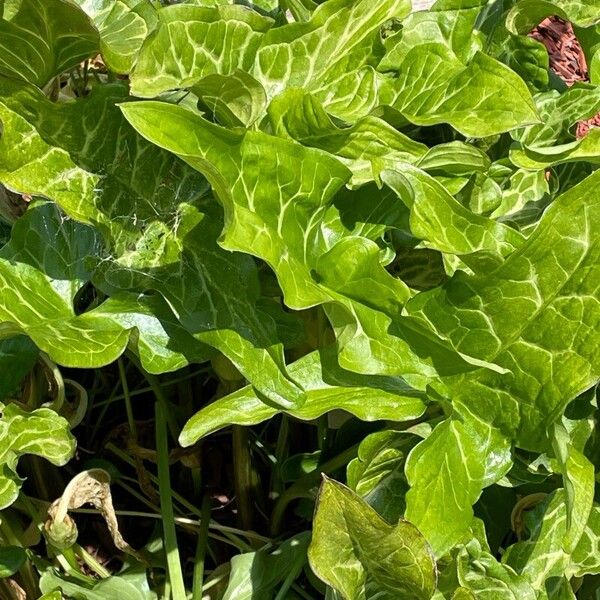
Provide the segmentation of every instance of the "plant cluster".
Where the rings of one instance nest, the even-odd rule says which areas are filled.
[[[596,386],[600,372],[600,128],[576,138],[577,123],[600,113],[600,2],[596,0],[439,0],[427,11],[412,12],[410,0],[191,0],[162,4],[154,0],[0,0],[0,557],[1,598],[85,599],[336,600],[555,600],[600,598],[600,505],[595,497],[600,455]],[[550,70],[547,50],[527,33],[551,14],[571,22],[587,59],[590,81],[569,87]]]

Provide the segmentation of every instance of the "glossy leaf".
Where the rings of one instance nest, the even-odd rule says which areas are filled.
[[[449,336],[460,350],[466,350],[508,369],[504,375],[481,372],[447,379],[440,386],[461,412],[463,408],[496,426],[525,448],[542,448],[547,442],[547,430],[559,417],[570,401],[597,381],[599,373],[594,330],[598,309],[594,272],[597,267],[596,222],[595,211],[599,210],[595,192],[599,178],[594,174],[556,200],[546,212],[539,225],[522,246],[491,274],[470,277],[458,274],[441,289],[418,296],[409,305],[409,311],[424,318],[439,331]],[[520,368],[521,360],[528,365],[527,370]],[[556,337],[557,327],[562,334]]]
[[[231,561],[231,573],[227,587],[222,600],[260,600],[274,597],[275,590],[280,583],[294,573],[298,576],[306,560],[306,554],[309,542],[309,537],[305,532],[287,540],[272,552],[262,551],[241,554],[234,557]]]
[[[0,74],[21,79],[43,87],[55,76],[69,69],[98,52],[99,48],[99,35],[84,13],[68,0],[29,0],[25,2],[13,3],[4,10],[4,17],[0,21]]]
[[[320,490],[315,518],[313,538],[309,550],[309,559],[312,567],[318,576],[339,592],[344,599],[373,598],[391,599],[400,597],[408,599],[428,599],[432,597],[436,586],[436,566],[426,541],[416,528],[407,521],[401,520],[394,526],[389,524],[353,492],[344,486],[332,480],[325,479]]]
[[[24,336],[19,336],[11,338],[0,340],[0,373],[2,373],[2,378],[0,381],[0,402],[4,400],[8,394],[14,392],[25,376],[33,366],[38,356],[38,351],[34,344]]]
[[[572,552],[565,551],[563,545],[564,536],[567,530],[567,509],[563,490],[559,490],[548,496],[544,502],[528,513],[526,520],[530,538],[515,544],[509,548],[503,558],[503,562],[510,566],[527,579],[535,589],[540,589],[549,578],[564,576],[569,577],[573,575],[582,576],[586,573],[597,573],[599,568],[597,551],[598,531],[600,524],[600,514],[598,506],[594,506],[581,539]]]
[[[25,561],[27,557],[24,549],[18,546],[7,546],[0,548],[0,579],[12,576],[12,575],[18,571]]]
[[[387,419],[397,421],[409,420],[420,416],[425,408],[423,395],[410,387],[401,378],[361,375],[344,370],[337,365],[334,348],[326,348],[318,352],[311,353],[289,366],[290,373],[306,392],[306,399],[303,405],[297,409],[285,410],[288,415],[305,420],[315,419],[331,410],[340,409],[355,415],[366,421]],[[278,408],[265,404],[250,386],[214,401],[198,412],[186,423],[179,440],[183,446],[189,446],[201,438],[229,424],[249,425],[263,422],[282,411]]]
[[[405,511],[405,495],[409,488],[404,472],[406,458],[410,450],[418,440],[417,436],[398,431],[387,430],[382,432],[376,432],[366,437],[361,443],[358,450],[358,457],[349,463],[347,469],[347,485],[358,494],[386,520],[391,523],[398,521]]]
[[[90,18],[99,32],[102,57],[110,69],[118,73],[128,73],[137,59],[137,55],[143,43],[158,23],[158,18],[155,6],[148,0],[75,0]]]
[[[5,509],[13,503],[18,495],[22,480],[17,473],[17,465],[20,457],[27,454],[33,454],[44,458],[54,464],[60,466],[65,464],[72,456],[75,450],[75,440],[70,432],[68,422],[53,411],[47,408],[37,409],[29,413],[20,409],[16,405],[10,404],[6,406],[0,405],[2,414],[0,418],[0,509]]]
[[[382,100],[398,111],[409,121],[421,125],[448,123],[465,135],[475,137],[488,136],[539,121],[534,102],[524,81],[506,66],[480,51],[471,34],[483,2],[458,3],[442,3],[435,11],[414,13],[404,21],[402,30],[386,41],[387,52],[377,68],[387,75]],[[504,100],[500,103],[496,101],[498,97]]]

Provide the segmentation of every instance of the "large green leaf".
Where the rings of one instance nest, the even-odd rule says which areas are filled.
[[[141,48],[136,65],[131,75],[131,88],[134,95],[142,97],[152,97],[170,89],[192,86],[208,75],[232,75],[237,69],[249,71],[255,59],[257,51],[265,32],[272,26],[273,21],[241,6],[226,5],[209,8],[187,5],[173,5],[160,10],[157,30]]]
[[[153,372],[172,370],[187,364],[186,355],[195,358],[205,357],[206,353],[175,320],[170,309],[158,299],[138,297],[134,294],[115,296],[88,312],[83,312],[77,304],[77,296],[90,277],[84,263],[88,256],[102,252],[98,237],[91,228],[63,217],[52,203],[35,203],[13,228],[11,242],[0,250],[0,282],[3,292],[0,302],[0,337],[8,337],[20,333],[26,334],[57,363],[75,367],[96,367],[110,363],[120,356],[130,341],[139,354],[144,367]]]
[[[466,255],[478,253],[486,253],[497,256],[496,260],[511,253],[523,243],[524,239],[517,231],[493,220],[473,213],[451,196],[439,182],[419,169],[408,165],[404,165],[397,171],[384,171],[381,180],[397,193],[410,210],[410,228],[415,237],[424,240],[432,247],[441,251],[461,255]]]
[[[284,411],[289,415],[304,420],[312,420],[334,409],[341,409],[366,421],[383,420],[403,421],[417,418],[425,411],[424,395],[410,388],[401,378],[361,375],[344,370],[337,365],[335,349],[331,347],[309,354],[289,366],[290,373],[305,391],[306,400],[301,407]],[[203,408],[186,423],[179,440],[183,446],[189,446],[201,438],[229,424],[250,425],[266,421],[282,411],[278,408],[264,403],[252,388],[249,386],[227,396],[220,398]]]
[[[599,557],[597,550],[600,528],[600,508],[595,504],[585,527],[582,538],[572,551],[565,550],[563,541],[567,532],[567,515],[566,498],[562,489],[549,495],[546,500],[526,515],[525,520],[529,533],[529,538],[519,542],[508,548],[503,558],[503,562],[510,566],[527,579],[536,590],[541,590],[549,578],[566,576],[569,580],[572,576],[580,577],[588,573],[598,573],[600,569]]]
[[[158,17],[156,9],[150,0],[75,0],[92,20],[100,35],[101,50],[104,61],[110,69],[118,73],[128,73],[137,59],[137,55],[144,41],[158,23]]]
[[[22,481],[16,471],[18,461],[21,456],[31,454],[42,457],[54,464],[60,466],[65,464],[73,455],[75,448],[75,440],[70,432],[68,422],[53,411],[47,408],[40,408],[29,413],[12,404],[6,406],[0,405],[1,414],[0,419],[0,510],[4,509],[13,503],[17,497]]]
[[[43,86],[53,77],[75,66],[99,51],[99,42],[98,33],[84,13],[68,0],[27,0],[23,2],[13,2],[5,8],[3,17],[0,21],[0,74],[23,79],[39,86]]]
[[[400,598],[419,600],[427,600],[433,596],[436,586],[436,569],[435,562],[425,539],[411,523],[401,520],[395,525],[390,525],[352,491],[333,480],[325,479],[320,490],[314,524],[313,538],[309,550],[310,564],[318,576],[340,593],[344,600],[374,599],[391,600]]]
[[[319,148],[339,158],[352,172],[351,186],[356,187],[371,181],[378,181],[383,169],[394,169],[407,162],[437,174],[463,175],[486,170],[489,166],[489,159],[485,154],[473,146],[456,141],[429,149],[425,144],[417,142],[399,131],[382,119],[371,115],[365,116],[349,127],[339,127],[314,95],[297,88],[291,88],[275,98],[269,106],[268,112],[274,133],[282,137],[291,137],[304,145]]]
[[[203,213],[195,205],[207,192],[207,184],[199,174],[172,155],[151,144],[138,135],[123,118],[115,103],[126,98],[124,86],[109,85],[95,91],[86,99],[64,105],[53,105],[32,89],[5,81],[4,86],[9,93],[0,107],[5,129],[0,144],[0,179],[11,189],[52,198],[71,216],[92,224],[103,233],[112,261],[101,260],[95,282],[109,292],[153,289],[161,293],[173,307],[184,327],[201,342],[218,347],[274,402],[287,404],[301,401],[302,391],[286,376],[279,333],[274,318],[282,312],[259,307],[260,291],[256,267],[251,258],[221,250],[215,243],[222,226],[220,212],[209,201]],[[106,344],[106,358],[117,358],[127,338],[120,325],[113,334],[114,344]],[[211,233],[198,234],[207,222]],[[206,209],[211,212],[211,218],[205,218]],[[95,260],[104,258],[99,250]],[[188,288],[192,281],[197,290]],[[122,148],[115,156],[114,148]]]
[[[195,86],[202,90],[202,79],[210,75],[230,76],[237,70],[246,71],[264,86],[268,99],[273,98],[287,87],[303,87],[314,92],[335,115],[352,119],[368,113],[377,103],[377,85],[373,68],[377,62],[380,28],[388,19],[405,16],[411,10],[408,0],[386,0],[375,3],[364,0],[329,0],[318,7],[308,21],[273,27],[272,20],[240,6],[218,6],[211,8],[192,6],[171,6],[160,11],[160,24],[156,32],[143,46],[131,77],[133,94],[143,97],[153,97],[169,89]]]
[[[444,425],[448,435],[433,435],[415,449],[408,466],[409,481],[414,486],[409,493],[407,514],[418,526],[422,523],[412,512],[411,502],[422,520],[430,512],[438,510],[437,516],[452,510],[454,529],[423,531],[436,549],[446,549],[457,542],[460,526],[464,529],[471,514],[468,504],[476,499],[483,484],[479,468],[474,464],[476,476],[471,475],[470,462],[481,462],[486,450],[493,454],[506,443],[504,436],[524,448],[539,451],[549,447],[550,430],[571,400],[598,380],[600,374],[595,327],[598,316],[597,270],[598,266],[597,225],[600,205],[594,198],[599,175],[593,175],[554,202],[526,243],[491,274],[476,276],[457,275],[441,289],[421,294],[408,304],[409,312],[419,315],[454,342],[458,349],[466,349],[507,369],[504,374],[481,371],[447,378],[432,385],[450,401],[458,415],[479,420],[466,439],[452,440],[450,425]],[[426,503],[428,485],[442,486],[454,501],[440,505]],[[457,457],[446,476],[440,468],[439,453]],[[490,430],[489,446],[476,440],[485,430],[486,422]],[[460,484],[453,473],[459,464],[465,475]],[[442,449],[426,451],[438,439]]]
[[[410,3],[405,0],[381,0],[377,3],[366,0],[330,0],[317,7],[308,23],[293,23],[283,27],[271,29],[264,39],[256,56],[255,76],[264,83],[268,96],[273,97],[287,87],[301,87],[314,93],[318,99],[324,102],[330,112],[340,118],[351,120],[368,113],[377,103],[375,73],[373,69],[380,54],[379,29],[388,19],[405,17],[410,11]]]
[[[516,73],[495,59],[482,52],[472,32],[483,1],[443,3],[428,12],[416,12],[404,20],[402,29],[386,41],[387,53],[377,68],[386,75],[382,102],[389,104],[411,122],[421,125],[448,123],[465,135],[476,137],[488,136],[540,121],[534,103],[526,84]]]
[[[480,454],[482,449],[477,439],[462,423],[454,419],[450,419],[437,426],[429,437],[414,448],[409,456],[406,468],[406,477],[411,487],[406,496],[406,518],[417,526],[426,538],[437,556],[442,556],[455,544],[469,527],[473,517],[472,505],[477,499],[481,491],[485,474],[485,457]],[[444,523],[445,527],[440,527],[439,523]]]
[[[600,366],[595,325],[598,318],[598,231],[600,204],[595,197],[600,174],[594,174],[556,200],[546,212],[539,225],[523,245],[492,273],[479,276],[469,276],[459,273],[442,288],[419,295],[409,303],[408,312],[422,317],[437,330],[451,339],[458,349],[495,363],[508,370],[503,374],[482,371],[446,379],[437,387],[460,411],[464,409],[499,428],[524,448],[537,449],[547,447],[549,429],[572,399],[596,382],[600,375]]]
[[[410,294],[408,287],[385,270],[377,242],[398,211],[384,199],[374,212],[371,195],[335,195],[349,178],[349,171],[337,160],[324,152],[254,131],[226,130],[181,107],[153,101],[123,104],[122,111],[137,130],[155,143],[175,153],[203,173],[209,179],[225,210],[225,228],[219,244],[224,248],[254,255],[266,261],[276,273],[287,305],[295,310],[325,303],[342,348],[341,365],[360,372],[430,376],[438,371],[454,372],[472,368],[462,356],[448,351],[444,342],[410,319],[400,319],[400,307]],[[391,329],[390,324],[395,317],[398,321]],[[372,294],[370,288],[378,289],[377,294]]]

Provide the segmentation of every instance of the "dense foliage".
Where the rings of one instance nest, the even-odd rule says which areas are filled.
[[[208,598],[213,600],[590,599],[600,597],[600,503],[594,502],[600,457],[596,386],[600,370],[600,128],[577,140],[576,123],[600,113],[600,4],[598,0],[438,0],[429,11],[411,12],[410,0],[258,0],[194,0],[163,6],[152,0],[0,0],[0,351],[0,596],[97,599]],[[527,34],[549,14],[571,21],[588,60],[590,82],[568,87],[550,71],[545,47]]]

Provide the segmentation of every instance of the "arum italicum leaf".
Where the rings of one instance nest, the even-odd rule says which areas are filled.
[[[534,589],[539,590],[544,589],[544,582],[553,577],[581,577],[588,573],[598,573],[600,569],[600,555],[598,551],[598,539],[600,539],[600,506],[593,505],[588,521],[584,523],[583,535],[574,549],[568,551],[564,547],[564,541],[567,530],[567,504],[564,490],[557,490],[547,496],[544,501],[526,514],[525,523],[529,534],[528,538],[509,547],[503,557],[502,562],[508,565],[528,580]]]
[[[319,577],[339,592],[344,600],[394,600],[401,598],[408,600],[428,600],[435,593],[437,576],[435,561],[426,540],[411,522],[401,520],[395,525],[387,523],[363,500],[348,488],[338,482],[325,478],[320,490],[314,519],[313,536],[309,550],[309,559],[312,568]]]
[[[459,549],[456,558],[458,579],[462,587],[471,592],[473,600],[537,600],[537,593],[524,576],[519,575],[510,567],[497,561],[486,549],[481,547],[479,541],[474,539]]]
[[[346,371],[338,366],[334,348],[330,347],[309,354],[289,366],[290,375],[305,389],[306,401],[298,408],[284,411],[291,416],[304,420],[314,419],[333,409],[341,409],[365,421],[384,420],[404,421],[418,418],[425,410],[425,399],[422,393],[414,390],[398,377],[375,376],[363,375]],[[185,425],[178,441],[184,446],[190,446],[201,438],[230,424],[251,425],[266,421],[282,411],[263,402],[251,385],[216,400],[199,411]]]
[[[433,172],[463,175],[486,170],[491,162],[484,153],[473,146],[456,141],[429,148],[405,135],[380,118],[370,115],[360,118],[353,126],[339,127],[315,96],[297,88],[290,88],[275,98],[269,105],[268,114],[275,134],[281,137],[289,137],[305,145],[322,149],[339,158],[352,172],[351,186],[356,187],[371,181],[377,181],[383,169],[392,169],[404,163],[410,163]]]
[[[142,97],[152,97],[170,89],[192,86],[208,75],[230,75],[237,70],[250,71],[264,33],[274,24],[273,20],[239,5],[224,5],[213,7],[206,7],[187,5],[174,5],[159,10],[159,22],[155,33],[147,39],[141,49],[131,77],[131,94]]]
[[[74,0],[90,18],[100,34],[100,49],[104,61],[111,70],[118,73],[128,73],[137,59],[137,55],[144,41],[158,24],[158,15],[155,6],[148,0]]]
[[[412,233],[418,238],[427,242],[430,246],[443,252],[461,255],[467,255],[482,252],[487,252],[500,258],[511,253],[523,243],[524,237],[514,229],[490,219],[473,213],[462,205],[446,191],[442,185],[429,175],[417,168],[404,164],[398,171],[383,171],[381,180],[397,193],[410,210],[410,225]]]
[[[486,2],[482,1],[469,3],[455,2],[445,3],[431,11],[414,13],[405,19],[402,30],[386,40],[387,52],[377,69],[386,75],[381,100],[400,112],[408,120],[420,125],[448,123],[464,135],[475,137],[488,136],[540,121],[534,102],[524,81],[513,71],[495,59],[481,52],[472,34],[478,14]]]
[[[480,365],[449,349],[444,341],[415,321],[400,316],[401,307],[411,294],[408,287],[384,268],[377,243],[385,230],[390,210],[374,211],[369,197],[342,195],[335,197],[351,174],[338,160],[322,151],[255,131],[226,130],[184,108],[160,102],[137,102],[121,105],[125,116],[140,133],[158,145],[174,153],[206,175],[225,210],[225,227],[219,244],[224,248],[254,255],[268,263],[277,275],[287,306],[298,310],[323,303],[338,335],[341,365],[357,372],[414,375],[422,379],[415,385],[423,385],[423,377],[472,369]],[[378,294],[368,294],[368,285],[376,286]]]
[[[132,347],[136,349],[145,368],[152,372],[172,370],[188,363],[185,356],[201,358],[207,354],[175,320],[169,308],[159,299],[145,298],[131,294],[116,295],[91,311],[78,314],[74,303],[78,293],[90,279],[84,263],[86,258],[100,251],[99,240],[92,228],[62,217],[52,203],[35,203],[13,228],[12,241],[0,250],[0,338],[24,332],[57,363],[75,367],[98,367],[116,360],[131,341]]]
[[[571,441],[568,433],[562,424],[556,424],[554,430],[553,447],[561,468],[566,499],[567,509],[567,524],[563,546],[566,552],[572,552],[583,534],[593,505],[595,487],[594,466],[582,452],[578,450]]]
[[[193,206],[207,194],[207,184],[200,175],[177,158],[143,139],[127,123],[113,103],[126,98],[126,90],[120,85],[106,86],[93,92],[88,98],[63,105],[53,105],[34,89],[5,80],[1,83],[7,94],[0,104],[4,130],[0,143],[0,178],[10,189],[52,198],[71,216],[94,225],[101,231],[114,259],[100,264],[107,280],[100,278],[99,285],[119,289],[158,290],[176,310],[177,318],[198,341],[215,346],[225,353],[250,380],[276,403],[290,404],[302,402],[302,392],[286,375],[281,344],[272,311],[268,314],[257,306],[260,294],[256,267],[250,258],[224,251],[217,246],[216,239],[222,226],[219,211],[209,202],[203,213]],[[106,351],[114,359],[121,353],[128,336],[120,325],[114,334],[119,341],[115,346],[107,345]],[[209,222],[210,234],[186,235]],[[55,359],[63,364],[77,355],[58,359],[58,348],[53,348]],[[122,153],[115,155],[114,147],[122,147]],[[211,213],[210,220],[204,217],[207,210]],[[99,250],[91,256],[103,256]]]
[[[599,315],[598,284],[600,277],[598,234],[600,207],[596,192],[600,174],[594,174],[555,201],[527,241],[491,274],[476,276],[457,275],[441,288],[421,294],[408,303],[408,312],[419,316],[450,339],[456,346],[507,369],[504,374],[481,370],[445,378],[431,385],[450,401],[458,416],[477,420],[477,427],[465,429],[442,425],[413,451],[407,470],[412,487],[407,497],[409,519],[422,527],[437,552],[451,548],[469,524],[471,512],[468,505],[476,500],[483,485],[482,455],[492,461],[509,438],[518,446],[535,452],[549,449],[549,431],[572,399],[595,383],[600,375],[597,329]],[[436,503],[430,503],[432,485],[444,491],[438,513],[460,516],[446,532],[427,531],[428,515],[436,512]],[[490,429],[490,442],[484,452],[477,441],[487,422]],[[440,453],[450,457],[460,453],[461,459],[446,462],[446,471],[439,461]],[[486,486],[497,480],[506,472],[499,468],[489,477]],[[464,478],[457,479],[453,471],[458,464],[463,465]],[[439,449],[433,449],[434,440],[441,445]]]
[[[24,2],[13,2],[5,6],[0,21],[0,74],[25,80],[42,87],[55,76],[69,69],[98,52],[100,47],[98,33],[83,11],[67,0],[28,0]]]
[[[18,385],[33,366],[38,356],[38,351],[34,344],[25,336],[16,336],[14,337],[0,340],[0,372],[3,376],[0,380],[0,402],[4,401],[8,394],[15,391]]]
[[[0,510],[9,506],[17,498],[22,481],[16,471],[18,461],[21,456],[27,454],[32,454],[43,457],[58,466],[64,465],[73,455],[75,448],[75,438],[71,435],[68,422],[53,411],[47,408],[42,408],[29,412],[24,411],[12,404],[5,406],[0,403],[0,410],[2,414],[0,418]]]
[[[409,488],[404,469],[407,455],[420,438],[411,431],[403,431],[385,430],[368,435],[361,443],[358,450],[358,456],[347,465],[347,484],[386,520],[391,523],[396,522],[405,512],[405,495]]]
[[[548,449],[548,431],[570,401],[598,381],[600,374],[600,356],[596,331],[600,310],[598,296],[600,273],[598,238],[600,203],[596,193],[600,175],[595,173],[554,201],[526,242],[492,273],[473,276],[458,274],[441,288],[418,295],[408,305],[408,312],[424,320],[451,340],[456,347],[507,369],[505,374],[482,370],[444,380],[435,386],[449,398],[458,411],[465,410],[494,425],[523,448],[538,450]]]
[[[330,0],[317,7],[309,21],[289,24],[274,28],[274,21],[240,6],[222,6],[211,8],[188,6],[171,6],[160,11],[160,24],[155,34],[149,38],[142,48],[131,77],[133,94],[143,97],[152,97],[169,89],[196,85],[204,77],[215,74],[229,76],[237,69],[245,70],[264,86],[268,98],[272,98],[288,87],[303,87],[317,93],[334,115],[351,118],[368,113],[377,103],[377,84],[373,68],[376,64],[374,49],[379,42],[379,29],[388,19],[404,16],[410,12],[410,2],[406,0],[384,0],[379,2],[344,0]]]
[[[546,17],[556,15],[582,27],[588,27],[600,22],[600,3],[596,0],[525,0],[517,3],[510,12],[507,18],[507,27],[516,33],[527,33]]]
[[[485,447],[480,446],[478,438],[458,420],[449,419],[437,426],[427,439],[416,446],[409,455],[405,471],[408,482],[411,487],[406,496],[406,518],[413,523],[425,536],[436,556],[441,557],[458,542],[471,523],[473,516],[472,506],[481,492],[485,475]],[[444,523],[444,527],[440,527],[440,522]]]

